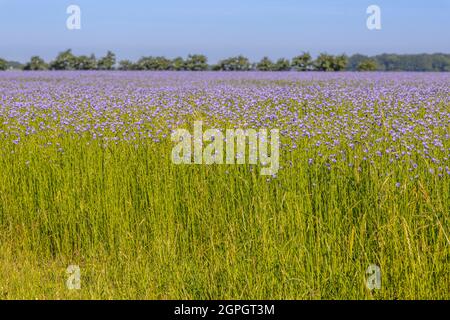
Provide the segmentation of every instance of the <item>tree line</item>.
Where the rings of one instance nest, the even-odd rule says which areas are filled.
[[[356,71],[450,71],[450,54],[419,54],[411,55],[383,54],[371,57],[364,55],[356,54],[349,57],[345,54],[335,55],[320,53],[315,60],[307,51],[291,59],[281,58],[275,61],[265,56],[258,62],[252,62],[246,57],[241,55],[221,60],[216,64],[210,65],[206,56],[201,54],[190,54],[186,58],[178,57],[172,60],[162,56],[145,56],[134,62],[129,60],[122,60],[117,63],[115,54],[111,51],[107,52],[105,56],[97,59],[94,54],[75,56],[70,49],[58,54],[56,58],[48,63],[38,56],[34,56],[25,65],[15,62],[9,62],[0,58],[0,70],[5,70],[10,68],[28,70],[145,70],[162,71],[166,70],[181,71],[204,71],[208,70],[221,71],[249,71],[253,70],[264,71],[341,71],[345,70]]]

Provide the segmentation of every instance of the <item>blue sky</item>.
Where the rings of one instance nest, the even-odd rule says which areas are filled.
[[[119,59],[129,58],[135,60],[144,55],[185,56],[190,53],[204,53],[213,61],[233,55],[243,54],[255,61],[266,55],[274,59],[281,57],[291,57],[306,50],[316,55],[320,52],[351,54],[355,53],[374,54],[385,52],[396,53],[450,52],[450,0],[252,0],[129,0],[125,1],[99,0],[0,0],[0,56],[9,60],[27,61],[31,55],[37,54],[48,60],[54,58],[58,52],[71,47],[76,55],[95,53],[99,57],[109,49],[113,50]],[[381,7],[382,30],[372,32],[366,28],[366,9],[371,3]],[[67,14],[66,9],[71,3],[81,7],[81,30],[68,30],[66,26]]]

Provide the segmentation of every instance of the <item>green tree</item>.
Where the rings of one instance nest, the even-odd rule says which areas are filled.
[[[399,56],[394,54],[383,54],[378,56],[377,57],[377,61],[380,66],[382,66],[382,69],[386,71],[396,71],[401,70]]]
[[[377,70],[377,62],[373,59],[368,59],[361,61],[357,66],[357,70],[360,71],[373,71]]]
[[[314,66],[316,70],[321,71],[341,71],[345,69],[347,65],[348,61],[348,57],[345,55],[340,55],[335,57],[335,56],[324,53],[321,53],[314,62]]]
[[[195,55],[189,55],[185,63],[185,67],[187,70],[194,71],[204,71],[208,69],[207,58],[205,55],[193,54]]]
[[[273,67],[273,70],[276,71],[289,71],[291,68],[291,64],[289,60],[284,58],[281,58],[277,60]]]
[[[307,71],[312,69],[313,65],[312,59],[311,55],[307,52],[304,52],[302,55],[294,57],[292,60],[292,64],[291,64],[294,69],[298,71]]]
[[[162,70],[169,70],[171,66],[171,61],[168,59],[162,56],[160,56],[155,58],[156,66],[156,70],[164,71]]]
[[[135,70],[136,68],[135,64],[132,61],[128,60],[121,60],[119,63],[119,70]]]
[[[431,59],[432,59],[432,71],[450,71],[450,55],[438,54],[434,54]]]
[[[186,65],[184,59],[181,57],[176,57],[176,58],[172,60],[171,65],[171,70],[179,71],[184,70],[186,70]]]
[[[170,60],[166,58],[161,56],[159,57],[153,57],[149,56],[151,57],[142,57],[137,63],[137,69],[140,70],[154,70],[152,71],[161,70],[169,70],[171,66],[171,62]]]
[[[2,70],[3,71],[7,69],[7,61],[3,59],[0,58],[0,70]]]
[[[156,70],[156,65],[153,57],[142,57],[137,61],[136,66],[137,70]]]
[[[75,64],[75,69],[78,70],[93,70],[97,69],[97,62],[95,57],[96,56],[92,54],[90,57],[83,55],[76,57]]]
[[[74,70],[76,65],[76,58],[72,53],[71,49],[66,50],[66,51],[59,53],[55,60],[51,62],[50,67],[50,69],[59,70]]]
[[[22,70],[24,66],[24,65],[16,61],[7,61],[7,68],[10,69]]]
[[[214,71],[223,71],[222,67],[224,67],[220,64],[222,63],[220,62],[217,64],[212,65],[211,70]]]
[[[256,65],[256,69],[260,71],[269,71],[273,70],[274,66],[274,63],[267,57],[263,57],[260,62],[259,61]]]
[[[236,57],[233,57],[223,60],[220,61],[217,66],[215,66],[214,70],[235,71],[246,71],[250,70],[251,66],[250,62],[249,62],[248,58],[245,57],[241,55],[240,55]]]
[[[344,54],[334,57],[333,58],[333,67],[332,67],[334,71],[341,71],[346,69],[348,62],[348,57]]]
[[[28,63],[27,62],[23,68],[25,70],[47,70],[49,66],[48,65],[43,59],[38,56],[33,56]]]
[[[348,58],[347,70],[356,71],[360,63],[368,59],[370,59],[368,56],[359,54],[355,54],[351,56]]]
[[[113,70],[116,63],[116,58],[114,53],[110,51],[107,51],[107,53],[105,57],[100,58],[97,65],[99,70]]]
[[[325,53],[321,53],[316,59],[314,62],[314,68],[319,71],[333,71],[334,63],[334,57],[331,55]]]

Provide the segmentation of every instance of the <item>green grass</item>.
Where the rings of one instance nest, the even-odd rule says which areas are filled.
[[[427,173],[427,163],[416,160],[423,172],[412,181],[406,165],[390,164],[383,158],[374,164],[360,163],[361,171],[339,163],[330,171],[320,163],[307,164],[308,156],[301,150],[281,154],[283,168],[275,180],[259,175],[259,169],[240,165],[205,166],[201,165],[173,165],[170,159],[172,145],[169,140],[161,143],[142,142],[138,147],[131,143],[101,145],[88,139],[65,136],[51,139],[52,145],[45,147],[35,136],[24,140],[18,145],[8,144],[2,147],[0,159],[0,298],[7,299],[112,299],[429,299],[450,298],[450,184],[447,176],[441,178]],[[382,289],[370,291],[365,284],[367,266],[378,264],[382,272]],[[81,267],[81,290],[69,290],[65,287],[66,269],[71,263]]]

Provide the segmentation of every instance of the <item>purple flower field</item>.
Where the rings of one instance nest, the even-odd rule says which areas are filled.
[[[357,149],[362,161],[375,161],[382,157],[393,163],[402,162],[414,170],[418,159],[429,162],[429,170],[441,175],[449,174],[450,134],[450,76],[446,74],[408,73],[229,73],[118,72],[113,73],[42,72],[38,73],[6,73],[0,75],[1,94],[0,99],[0,137],[6,143],[19,144],[31,136],[51,138],[67,134],[75,134],[105,141],[125,141],[148,140],[156,142],[167,140],[173,129],[191,124],[192,121],[202,119],[211,127],[230,126],[244,128],[279,128],[284,138],[284,147],[291,151],[306,141],[311,163],[321,157],[326,165],[345,160],[351,166],[353,161],[346,156],[348,151]]]
[[[39,288],[0,283],[0,297],[68,298],[289,299],[357,298],[370,299],[448,298],[450,278],[450,73],[256,72],[95,72],[4,72],[0,74],[0,253],[0,278],[27,284],[27,276],[48,280]],[[176,166],[170,160],[172,146],[171,133],[178,128],[191,128],[194,122],[201,120],[208,128],[279,129],[281,138],[280,169],[276,176],[260,177],[251,165]],[[85,289],[71,296],[63,289],[64,283],[52,276],[72,263],[79,265],[86,276]],[[365,270],[371,264],[380,265],[384,287],[374,293],[364,285]],[[32,266],[25,274],[19,264]]]

